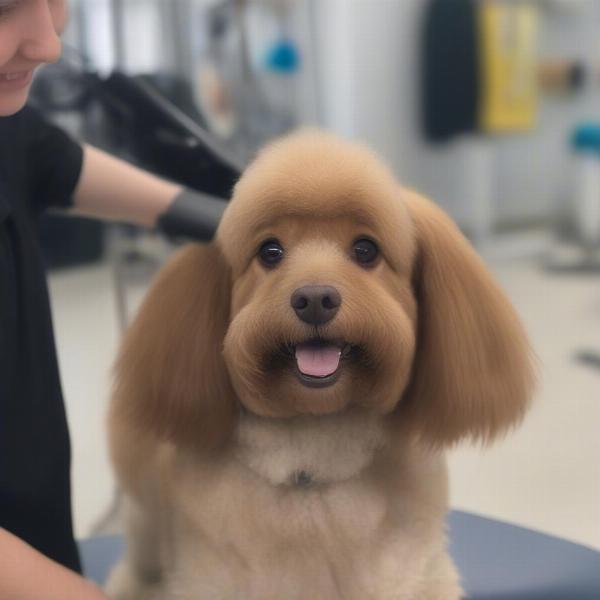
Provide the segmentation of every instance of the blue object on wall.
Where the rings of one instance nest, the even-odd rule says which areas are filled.
[[[300,53],[295,43],[290,38],[284,38],[274,44],[267,52],[265,64],[268,69],[275,72],[283,74],[293,74],[299,70],[301,61]]]
[[[592,152],[600,155],[600,124],[590,123],[582,123],[575,128],[572,138],[572,144],[576,151],[583,152]]]

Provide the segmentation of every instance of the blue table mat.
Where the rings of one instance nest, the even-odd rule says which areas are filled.
[[[485,517],[459,511],[451,511],[448,520],[451,553],[461,573],[468,600],[600,600],[600,552],[559,538]],[[79,542],[85,575],[100,584],[105,582],[110,570],[123,554],[125,546],[122,538],[115,536],[89,539]]]

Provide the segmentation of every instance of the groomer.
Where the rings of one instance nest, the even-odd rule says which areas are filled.
[[[161,226],[171,234],[179,230],[207,239],[219,217],[212,206],[207,225],[200,198],[195,212],[193,198],[177,186],[135,168],[89,146],[81,146],[26,105],[32,77],[37,66],[58,60],[61,52],[60,35],[67,19],[66,0],[0,0],[0,598],[15,600],[80,600],[105,598],[98,589],[78,575],[80,564],[72,528],[70,489],[70,445],[58,370],[45,273],[37,233],[37,218],[48,209],[60,209],[73,214],[123,221],[149,227]]]

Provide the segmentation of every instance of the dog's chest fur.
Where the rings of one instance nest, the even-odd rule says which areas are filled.
[[[387,433],[380,419],[357,412],[350,414],[315,417],[308,416],[282,420],[269,419],[247,414],[241,418],[237,432],[234,454],[237,460],[258,476],[274,486],[307,487],[339,483],[357,476],[373,461],[374,454],[387,444]]]
[[[304,417],[284,422],[243,415],[232,451],[211,464],[193,462],[184,467],[186,484],[174,491],[177,548],[172,585],[185,580],[200,598],[222,598],[230,600],[260,600],[322,598],[341,600],[361,600],[368,597],[410,600],[425,595],[415,592],[438,555],[443,560],[443,518],[445,503],[443,467],[438,457],[425,455],[409,444],[392,443],[381,420],[356,413],[342,416]]]

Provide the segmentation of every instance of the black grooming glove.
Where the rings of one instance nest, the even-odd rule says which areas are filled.
[[[211,241],[216,231],[228,201],[188,189],[183,189],[176,197],[165,213],[160,216],[157,222],[157,228],[171,238],[187,238],[202,241]]]

